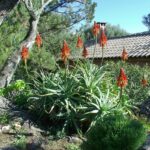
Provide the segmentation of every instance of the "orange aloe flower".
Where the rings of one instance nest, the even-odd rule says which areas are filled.
[[[76,47],[78,48],[82,48],[83,46],[83,42],[80,36],[78,36]]]
[[[23,46],[22,49],[21,53],[21,57],[22,59],[25,63],[26,65],[27,60],[29,57],[29,51],[27,47],[25,46]]]
[[[126,86],[128,84],[128,80],[123,68],[121,68],[120,71],[120,73],[117,79],[117,86],[122,88]]]
[[[69,48],[67,43],[64,39],[62,50],[61,48],[61,57],[64,62],[65,64],[66,62],[66,61],[70,54],[70,48]]]
[[[88,54],[88,51],[84,45],[84,48],[82,52],[82,56],[85,58],[87,58]]]
[[[148,82],[144,77],[141,81],[142,86],[144,87],[148,85]]]
[[[35,42],[39,49],[41,47],[42,43],[42,39],[40,35],[41,34],[37,34],[35,41]]]
[[[125,49],[124,47],[121,58],[124,62],[125,61],[128,59],[128,54]]]
[[[105,29],[101,30],[100,41],[100,47],[101,45],[103,49],[104,47],[107,43],[107,37],[104,30]]]
[[[97,21],[94,21],[94,24],[92,30],[94,36],[97,36],[99,34],[100,30],[100,25],[95,22]]]

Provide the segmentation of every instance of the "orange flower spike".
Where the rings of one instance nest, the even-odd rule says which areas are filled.
[[[83,46],[83,42],[80,36],[78,36],[76,47],[78,48],[82,48]]]
[[[144,77],[141,81],[142,86],[144,87],[148,85],[148,82]]]
[[[88,51],[84,45],[84,48],[82,52],[82,56],[85,58],[87,58],[88,54]]]
[[[124,47],[121,58],[124,62],[125,61],[128,59],[128,54],[125,49]]]
[[[100,30],[100,25],[98,24],[94,21],[94,24],[92,30],[94,36],[97,36],[99,34]]]
[[[64,62],[65,64],[66,62],[66,61],[70,54],[70,48],[69,48],[67,43],[64,39],[62,50],[61,48],[61,57]]]
[[[25,63],[26,65],[26,62],[29,57],[29,51],[27,47],[25,46],[23,46],[22,49],[21,53],[21,57],[22,59]]]
[[[100,47],[101,45],[103,49],[104,47],[107,43],[107,37],[104,30],[101,30],[100,41]]]
[[[41,34],[37,34],[35,41],[35,42],[39,49],[41,47],[42,43],[42,39],[40,35]]]
[[[121,68],[120,71],[120,73],[117,80],[117,86],[122,88],[126,86],[128,84],[128,80],[123,68]]]

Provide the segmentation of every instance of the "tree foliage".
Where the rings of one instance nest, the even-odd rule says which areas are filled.
[[[64,39],[67,39],[69,43],[73,43],[74,45],[76,44],[71,41],[75,41],[75,37],[71,35],[70,29],[71,31],[74,26],[73,25],[83,20],[90,21],[93,19],[94,11],[96,4],[91,1],[92,0],[87,0],[85,4],[83,1],[69,0],[71,1],[65,0],[53,0],[52,2],[47,5],[44,9],[43,13],[41,15],[40,20],[38,26],[38,32],[42,35],[43,41],[43,46],[41,50],[42,51],[40,57],[44,56],[44,58],[46,53],[50,55],[46,56],[48,59],[53,58],[52,56],[53,54],[58,57],[61,45]],[[19,48],[21,42],[26,39],[31,29],[30,22],[31,24],[31,20],[38,11],[36,10],[40,9],[41,5],[42,5],[42,1],[32,0],[33,5],[29,6],[32,8],[27,8],[27,6],[25,2],[21,1],[20,2],[10,14],[6,19],[4,23],[1,25],[0,32],[0,38],[1,42],[0,53],[1,57],[0,58],[0,69],[2,68],[5,62],[16,49]],[[35,50],[33,53],[35,52],[35,54],[30,54],[34,57],[37,57]],[[34,46],[33,50],[38,48]]]
[[[114,37],[118,37],[128,35],[129,33],[123,29],[119,27],[121,26],[117,25],[112,25],[108,23],[106,26],[106,33],[108,38]],[[89,27],[85,30],[84,31],[86,39],[87,40],[93,39],[94,38],[92,32],[91,28],[93,28],[91,26]]]
[[[149,14],[143,17],[143,22],[142,20],[143,23],[148,29],[150,32],[150,12]]]
[[[22,41],[23,41],[27,34],[28,33],[29,23],[28,21],[30,17],[23,3],[20,3],[10,14],[5,20],[1,26],[0,29],[0,42],[1,40],[0,47],[0,69],[2,68],[4,64],[7,59],[19,46]]]
[[[115,25],[107,24],[106,29],[108,38],[113,37],[118,37],[128,35],[129,33],[123,29],[118,25]]]

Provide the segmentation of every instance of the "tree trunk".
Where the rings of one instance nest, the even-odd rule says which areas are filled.
[[[0,25],[1,25],[4,19],[7,15],[17,4],[20,0],[0,0]]]
[[[24,46],[24,45],[29,48],[29,51],[32,47],[32,46],[34,43],[36,35],[38,22],[39,22],[39,17],[35,19],[37,20],[32,19],[31,22],[30,32],[29,32],[28,36],[25,41],[22,42],[19,50],[16,50],[13,55],[9,58],[8,59],[5,64],[0,73],[0,88],[7,86],[10,82],[15,72],[17,67],[20,62],[21,58],[21,57],[20,53],[21,55],[22,46]]]

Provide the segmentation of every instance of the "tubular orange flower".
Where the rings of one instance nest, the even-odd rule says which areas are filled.
[[[121,58],[124,62],[125,61],[128,59],[128,54],[125,49],[124,47]]]
[[[80,36],[78,36],[76,47],[78,48],[82,48],[83,46],[83,42]]]
[[[61,57],[64,62],[65,64],[66,62],[66,61],[70,54],[70,48],[69,48],[67,43],[64,39],[62,50],[61,48]]]
[[[84,45],[84,48],[82,52],[82,56],[85,58],[87,58],[88,54],[88,51]]]
[[[100,47],[101,45],[103,49],[104,47],[107,43],[107,37],[104,30],[101,30],[100,41]]]
[[[41,34],[37,34],[35,41],[35,42],[39,49],[41,47],[42,43],[42,39],[40,35]]]
[[[25,46],[23,46],[22,49],[21,53],[21,57],[22,59],[25,63],[26,65],[26,62],[29,57],[29,52],[27,47]]]
[[[99,34],[100,30],[100,25],[98,24],[94,21],[94,24],[92,30],[94,36],[97,36]]]
[[[126,86],[128,82],[128,80],[123,68],[121,68],[120,71],[120,73],[117,80],[117,86],[122,88]]]
[[[148,85],[148,82],[144,77],[141,81],[142,86],[144,87]]]

